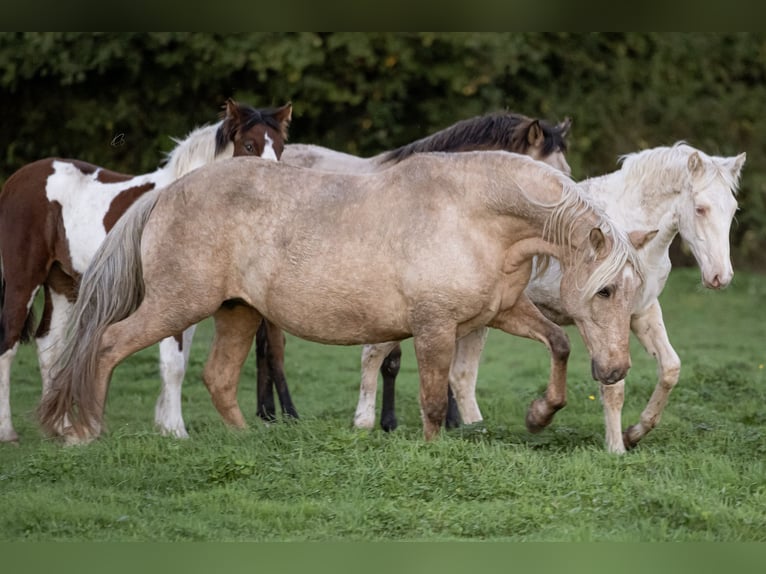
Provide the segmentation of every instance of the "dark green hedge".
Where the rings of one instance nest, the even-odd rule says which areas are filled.
[[[50,155],[76,157],[130,173],[152,171],[173,144],[169,136],[183,137],[194,126],[214,121],[224,100],[231,96],[259,107],[294,102],[291,141],[314,143],[365,156],[411,141],[463,118],[505,108],[554,120],[574,118],[569,157],[576,179],[615,170],[618,155],[683,139],[709,153],[732,155],[746,150],[739,213],[732,237],[737,265],[766,267],[766,165],[762,108],[766,100],[766,35],[745,33],[673,34],[631,33],[608,34],[540,33],[217,33],[1,33],[0,38],[0,158],[0,181],[26,162]],[[125,134],[121,145],[110,145],[117,134]]]

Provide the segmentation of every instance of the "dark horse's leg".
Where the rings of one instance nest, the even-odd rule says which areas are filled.
[[[380,368],[383,380],[383,389],[381,415],[381,428],[385,431],[392,431],[396,429],[398,425],[395,409],[395,384],[396,378],[400,370],[401,358],[401,348],[398,343],[395,348],[386,356]]]
[[[396,378],[400,370],[401,362],[401,348],[398,344],[386,357],[383,362],[380,369],[383,380],[383,390],[381,414],[381,428],[387,432],[395,430],[398,425],[395,409],[395,386]],[[460,426],[461,421],[456,401],[451,388],[448,390],[448,407],[445,425],[446,428],[456,428]]]
[[[276,417],[273,391],[275,387],[278,396],[283,414],[289,417],[298,418],[298,414],[290,395],[284,372],[284,358],[285,340],[284,335],[279,328],[264,320],[259,327],[256,337],[257,379],[257,415],[265,421],[274,421]]]
[[[461,419],[455,398],[451,387],[448,388],[448,408],[445,423],[445,428],[451,429],[458,428],[461,424]]]

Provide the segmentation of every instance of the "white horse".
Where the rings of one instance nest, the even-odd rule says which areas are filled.
[[[585,180],[578,187],[624,229],[657,229],[656,236],[638,253],[645,276],[631,320],[631,328],[645,349],[656,358],[658,366],[658,383],[637,424],[630,426],[623,435],[621,428],[621,411],[624,400],[624,379],[612,385],[601,385],[601,396],[605,413],[607,451],[621,453],[637,444],[659,421],[670,392],[680,377],[680,359],[669,342],[658,299],[671,269],[669,248],[677,233],[688,244],[701,269],[702,281],[705,287],[719,289],[726,287],[734,276],[730,260],[729,231],[737,206],[735,196],[746,154],[742,153],[735,157],[710,156],[680,141],[672,147],[659,147],[623,156],[621,169],[606,175]],[[463,422],[469,424],[481,421],[482,417],[475,399],[475,389],[480,355],[486,338],[487,329],[479,329],[458,342],[450,376],[450,382]],[[552,260],[547,269],[530,280],[526,293],[548,318],[560,324],[571,324],[571,319],[562,310],[560,299],[561,274],[557,263]],[[373,427],[378,366],[392,344],[365,346],[361,390],[355,418],[356,427],[369,428]],[[549,424],[555,412],[565,405],[566,397],[549,387],[545,397],[536,399],[529,408],[526,421],[529,431],[536,432]]]

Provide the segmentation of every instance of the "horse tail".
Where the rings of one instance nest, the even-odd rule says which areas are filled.
[[[120,218],[97,251],[81,280],[78,297],[67,325],[61,353],[54,364],[51,372],[52,382],[38,409],[38,416],[44,431],[51,435],[60,434],[68,424],[79,437],[96,436],[100,431],[104,404],[100,403],[96,387],[102,337],[107,327],[125,318],[137,309],[144,296],[144,285],[140,249],[143,230],[159,196],[156,190],[145,194]]]

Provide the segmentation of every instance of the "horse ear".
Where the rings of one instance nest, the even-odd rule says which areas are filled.
[[[539,123],[539,120],[535,119],[530,124],[527,133],[527,140],[530,146],[539,147],[543,144],[544,140],[544,134],[542,129]]]
[[[225,108],[225,119],[235,119],[239,117],[239,106],[237,102],[231,98],[228,98],[226,101],[224,108]]]
[[[565,138],[568,134],[573,120],[569,117],[565,117],[564,121],[559,124],[558,126],[560,133],[560,137]]]
[[[733,163],[730,168],[733,176],[738,177],[741,170],[746,160],[746,154],[744,151],[733,159]]]
[[[654,238],[658,234],[659,230],[645,231],[638,231],[638,230],[629,232],[628,236],[631,243],[636,250],[640,250]]]
[[[600,228],[596,227],[592,228],[589,234],[589,239],[590,245],[595,256],[597,257],[604,254],[606,249],[606,240],[605,236],[603,232]]]
[[[287,138],[287,129],[291,121],[292,117],[292,102],[288,102],[277,109],[274,116],[280,125],[280,129],[282,137],[286,140]]]
[[[690,173],[697,175],[703,168],[702,161],[698,153],[696,151],[690,155],[687,162]]]

